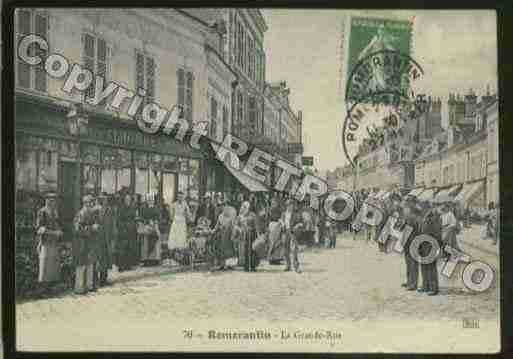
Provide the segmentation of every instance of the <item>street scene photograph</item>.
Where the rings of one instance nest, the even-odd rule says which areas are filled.
[[[13,21],[14,50],[15,238],[15,350],[27,352],[155,352],[496,353],[500,351],[500,261],[499,128],[496,12],[489,10],[360,10],[260,8],[51,8],[16,8]]]

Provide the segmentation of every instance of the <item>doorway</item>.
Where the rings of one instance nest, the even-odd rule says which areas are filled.
[[[73,225],[73,221],[78,208],[77,209],[79,201],[77,199],[79,195],[76,188],[77,178],[77,164],[74,162],[60,161],[59,195],[60,199],[58,208],[63,228],[63,236],[66,241],[72,241]]]

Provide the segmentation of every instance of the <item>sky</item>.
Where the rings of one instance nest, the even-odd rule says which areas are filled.
[[[314,156],[314,166],[321,171],[345,165],[346,161],[342,146],[341,133],[346,110],[341,89],[341,45],[342,19],[350,10],[280,9],[262,9],[268,28],[264,42],[266,54],[266,82],[286,81],[291,91],[290,102],[294,111],[303,110],[303,139],[305,147],[305,156]],[[484,94],[488,85],[493,93],[497,90],[497,62],[496,19],[495,12],[486,10],[415,10],[395,12],[414,17],[413,50],[412,56],[424,70],[425,74],[418,84],[418,91],[442,98],[443,126],[446,126],[447,116],[446,101],[450,92],[467,93],[471,87],[478,96]],[[391,11],[378,11],[387,16]]]

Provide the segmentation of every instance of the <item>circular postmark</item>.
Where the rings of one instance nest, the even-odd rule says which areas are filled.
[[[402,93],[403,96],[407,96],[413,82],[421,78],[424,74],[422,67],[412,58],[408,55],[394,50],[382,50],[371,53],[357,62],[349,75],[346,86],[345,97],[345,103],[352,103],[361,102],[370,98],[373,94],[387,92],[398,93]]]
[[[420,78],[424,72],[418,63],[409,56],[396,51],[388,50],[382,50],[371,54],[359,61],[352,70],[347,82],[345,98],[347,109],[347,114],[344,120],[342,132],[342,142],[345,155],[351,165],[355,166],[354,159],[358,151],[358,142],[362,142],[364,136],[369,135],[375,141],[383,141],[382,134],[378,135],[375,127],[399,127],[406,122],[417,118],[425,111],[427,102],[424,95],[415,94],[411,89],[411,84]]]

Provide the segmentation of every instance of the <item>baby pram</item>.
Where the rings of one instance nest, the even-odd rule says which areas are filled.
[[[189,249],[190,255],[189,262],[193,271],[194,265],[200,263],[211,263],[214,256],[213,239],[213,233],[210,227],[210,221],[205,217],[198,218],[197,226],[191,229],[189,239]]]

